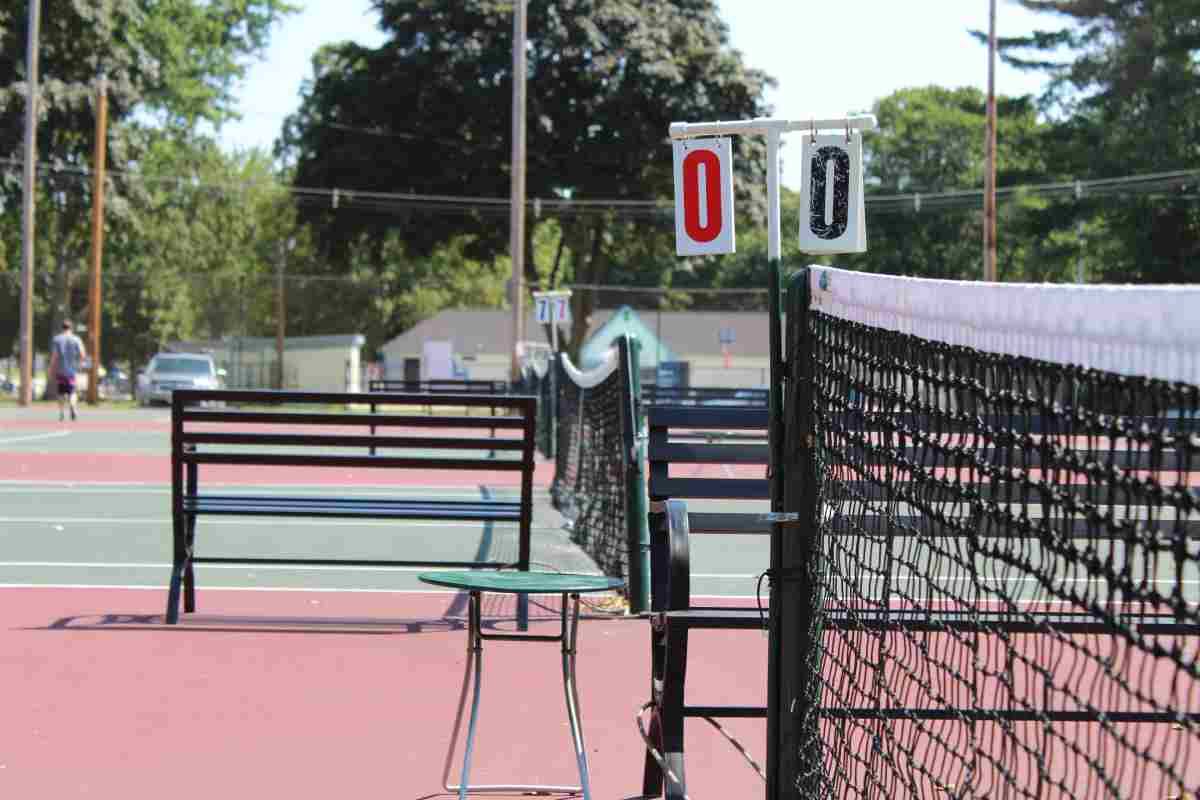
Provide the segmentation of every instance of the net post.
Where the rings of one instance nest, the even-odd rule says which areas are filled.
[[[783,396],[782,315],[780,291],[780,258],[777,251],[768,260],[769,347],[768,428],[769,463],[768,472],[772,512],[782,512],[783,490]],[[779,655],[782,637],[777,611],[778,581],[770,581],[767,693],[768,697],[766,759],[767,799],[774,800],[784,796],[779,778],[781,715],[781,677]],[[770,569],[775,576],[779,574],[783,527],[777,523],[772,526],[770,537]],[[778,169],[778,162],[768,166],[768,173]]]
[[[619,367],[622,373],[621,388],[622,441],[628,460],[625,472],[628,579],[627,596],[632,614],[641,614],[650,610],[649,571],[650,547],[644,467],[645,459],[645,439],[642,435],[640,404],[641,391],[639,370],[641,343],[636,337],[625,334],[616,340],[620,356]]]
[[[771,619],[774,646],[770,650],[769,674],[776,680],[771,698],[775,708],[773,737],[778,757],[774,797],[818,797],[824,789],[816,700],[820,679],[820,634],[815,628],[818,596],[812,562],[818,546],[818,479],[813,398],[814,366],[808,334],[810,298],[810,271],[805,267],[789,281],[787,307],[789,360],[786,365],[789,382],[786,413],[787,435],[782,447],[779,482],[782,486],[782,510],[798,516],[797,524],[786,527],[778,523],[773,527],[773,568],[778,579],[772,582]]]

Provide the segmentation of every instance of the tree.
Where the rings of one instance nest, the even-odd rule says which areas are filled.
[[[72,276],[81,271],[89,243],[88,216],[92,203],[88,171],[94,148],[96,77],[105,73],[109,88],[108,164],[115,173],[137,162],[152,139],[163,136],[192,137],[201,121],[218,126],[233,115],[233,86],[244,73],[249,58],[264,48],[271,25],[293,8],[282,0],[43,0],[39,48],[40,88],[37,162],[41,163],[39,193],[38,274],[53,276],[49,285],[39,285],[39,304],[52,317],[37,326],[45,334],[69,311]],[[0,1],[0,148],[13,155],[3,163],[9,170],[0,187],[0,213],[7,216],[21,213],[21,185],[15,174],[23,158],[24,108],[28,90],[26,78],[27,4],[24,0]],[[107,186],[109,225],[120,225],[125,207],[117,180]]]
[[[281,151],[294,166],[297,186],[338,187],[349,205],[309,209],[303,218],[317,225],[323,249],[336,262],[364,235],[381,248],[388,232],[400,231],[407,251],[418,257],[459,236],[470,236],[470,256],[490,260],[507,251],[507,208],[467,201],[455,216],[432,216],[422,207],[386,214],[351,213],[354,191],[410,192],[501,199],[509,195],[512,32],[511,3],[494,0],[382,0],[378,5],[387,41],[375,50],[351,44],[328,45],[314,59],[314,78],[305,85],[300,111],[286,122]],[[770,79],[742,64],[739,54],[731,49],[714,0],[533,0],[529,3],[527,192],[532,197],[573,199],[666,197],[672,184],[669,122],[753,117],[764,113],[762,94]],[[558,259],[558,277],[593,283],[605,282],[617,272],[623,236],[646,232],[625,210],[610,208],[559,217],[556,222],[567,257]],[[762,182],[764,146],[746,136],[735,143],[739,182],[750,202]],[[535,287],[554,267],[527,256],[527,281]],[[592,297],[578,292],[573,317],[583,325],[591,311]]]
[[[1046,144],[1062,167],[1080,178],[1111,178],[1133,174],[1195,169],[1200,165],[1200,47],[1200,0],[1140,0],[1122,3],[1091,0],[1019,0],[1022,5],[1063,23],[1061,27],[998,42],[1004,59],[1015,66],[1047,72],[1053,80],[1041,102],[1043,110],[1056,121],[1055,131]],[[1082,204],[1056,220],[1056,229],[1071,228],[1081,220],[1117,245],[1094,263],[1099,278],[1120,281],[1178,282],[1200,280],[1200,207],[1194,202],[1195,184],[1186,187],[1166,186],[1151,194],[1128,192],[1100,203]],[[1054,54],[1066,50],[1071,60],[1058,60]]]
[[[863,255],[838,257],[838,264],[874,272],[951,279],[979,279],[982,274],[982,203],[969,197],[934,199],[927,195],[979,189],[983,185],[986,97],[978,89],[931,87],[902,89],[876,102],[873,111],[879,122],[879,129],[864,139],[864,169],[868,196],[909,195],[908,201],[883,207],[868,204],[869,251]],[[998,98],[997,167],[998,186],[1013,186],[1046,180],[1052,168],[1042,153],[1045,129],[1030,98],[1002,98]],[[1001,204],[998,266],[1001,279],[1046,279],[1045,265],[1027,257],[1030,242],[1026,231],[1034,204],[1019,198]],[[921,205],[917,195],[927,196]]]

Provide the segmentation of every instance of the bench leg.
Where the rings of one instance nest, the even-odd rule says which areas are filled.
[[[186,551],[183,574],[183,590],[184,610],[187,614],[195,612],[195,578],[193,561],[196,520],[195,515],[187,515],[186,520]]]
[[[684,771],[684,689],[687,661],[688,629],[681,625],[672,626],[668,624],[665,631],[665,659],[663,672],[661,729],[663,748],[662,753],[668,773],[665,777],[666,797],[670,800],[683,800],[686,795],[686,783]]]
[[[663,748],[661,720],[663,673],[665,661],[665,635],[660,623],[653,621],[651,625],[651,714],[649,724],[648,737],[660,754]],[[647,750],[644,761],[642,797],[660,797],[663,789],[663,778],[662,769],[657,759]]]
[[[178,620],[181,589],[185,570],[187,566],[185,524],[183,516],[177,505],[172,514],[172,537],[173,553],[172,568],[169,583],[167,602],[164,616],[166,624],[176,624]]]
[[[182,564],[177,564],[173,566],[169,584],[167,603],[165,613],[165,620],[167,624],[176,624],[178,620],[180,593],[183,569]]]

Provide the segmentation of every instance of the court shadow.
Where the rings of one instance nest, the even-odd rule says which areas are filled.
[[[74,615],[59,618],[45,626],[29,630],[66,631],[111,631],[219,632],[327,634],[350,635],[386,635],[437,633],[464,629],[467,621],[448,617],[409,618],[365,617],[333,617],[199,614],[183,614],[176,625],[167,625],[163,614],[132,614],[102,613]]]
[[[44,626],[31,627],[24,630],[67,631],[142,631],[237,633],[280,633],[390,636],[440,633],[466,630],[467,622],[466,615],[455,612],[463,604],[452,602],[446,612],[436,617],[358,617],[287,615],[239,615],[188,613],[181,614],[177,624],[168,625],[163,614],[100,613],[71,615],[58,618]],[[482,624],[484,628],[502,632],[513,630],[517,623],[516,603],[501,601],[484,603]],[[533,624],[559,621],[560,615],[557,606],[536,601],[530,602],[529,619]]]

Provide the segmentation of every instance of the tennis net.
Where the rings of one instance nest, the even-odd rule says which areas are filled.
[[[810,267],[795,277],[788,296],[788,403],[785,426],[785,511],[799,515],[785,530],[772,610],[779,628],[778,796],[810,798],[1179,798],[1200,796],[1200,309],[1200,287],[1092,287],[976,284],[903,278]]]
[[[631,525],[628,479],[636,423],[631,402],[633,385],[628,341],[623,347],[615,345],[608,350],[600,363],[585,371],[577,369],[564,353],[556,360],[555,475],[551,488],[552,502],[571,524],[571,538],[590,555],[604,574],[630,580],[630,532],[639,528]]]

